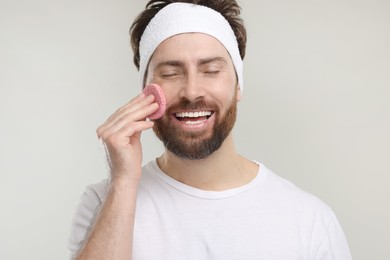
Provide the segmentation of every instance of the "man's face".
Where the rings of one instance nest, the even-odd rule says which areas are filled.
[[[147,83],[157,83],[162,87],[167,101],[167,110],[162,118],[155,121],[154,130],[156,134],[162,141],[167,149],[179,157],[186,159],[202,159],[208,156],[220,147],[233,128],[236,118],[237,101],[240,97],[240,93],[237,89],[237,81],[233,65],[230,56],[222,44],[217,40],[209,35],[198,33],[187,33],[174,36],[161,43],[152,56],[148,69]]]

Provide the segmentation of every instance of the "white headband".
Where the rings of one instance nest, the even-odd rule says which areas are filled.
[[[231,57],[236,71],[241,92],[243,91],[243,62],[239,52],[237,40],[233,31],[227,20],[218,12],[210,8],[199,5],[187,3],[173,3],[166,6],[158,12],[148,24],[141,38],[139,46],[140,52],[140,69],[141,83],[143,84],[145,73],[150,59],[156,48],[166,39],[172,36],[183,33],[195,32],[204,33],[212,36],[221,42],[227,50]]]

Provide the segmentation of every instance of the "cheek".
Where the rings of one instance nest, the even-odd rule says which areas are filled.
[[[172,90],[173,89],[168,87],[163,84],[156,82],[156,84],[160,85],[164,94],[164,95],[166,102],[166,106],[169,107],[172,103],[177,102],[178,93]]]
[[[230,103],[231,99],[232,100],[234,96],[233,90],[232,92],[229,88],[229,90],[225,88],[223,89],[221,89],[216,92],[214,92],[213,97],[216,99],[220,100],[223,104]]]
[[[224,102],[228,102],[230,103],[233,99],[237,99],[237,91],[234,89],[237,88],[236,84],[235,84],[230,81],[225,81],[223,82],[219,86],[215,86],[214,89],[213,93],[215,96],[215,97]]]

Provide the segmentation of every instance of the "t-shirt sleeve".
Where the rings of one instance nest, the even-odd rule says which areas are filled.
[[[333,215],[328,224],[326,232],[317,250],[315,255],[314,260],[352,260],[352,258],[348,244],[344,233],[338,221],[334,215]]]
[[[71,226],[70,236],[68,242],[68,248],[70,251],[70,258],[73,259],[83,244],[88,234],[89,229],[93,225],[95,217],[102,204],[103,198],[105,195],[107,181],[102,181],[101,183],[93,185],[88,186],[85,191],[81,196],[80,201],[76,209]]]

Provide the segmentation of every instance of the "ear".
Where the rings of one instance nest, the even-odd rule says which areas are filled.
[[[236,99],[237,101],[241,101],[241,90],[238,84],[237,83]]]

